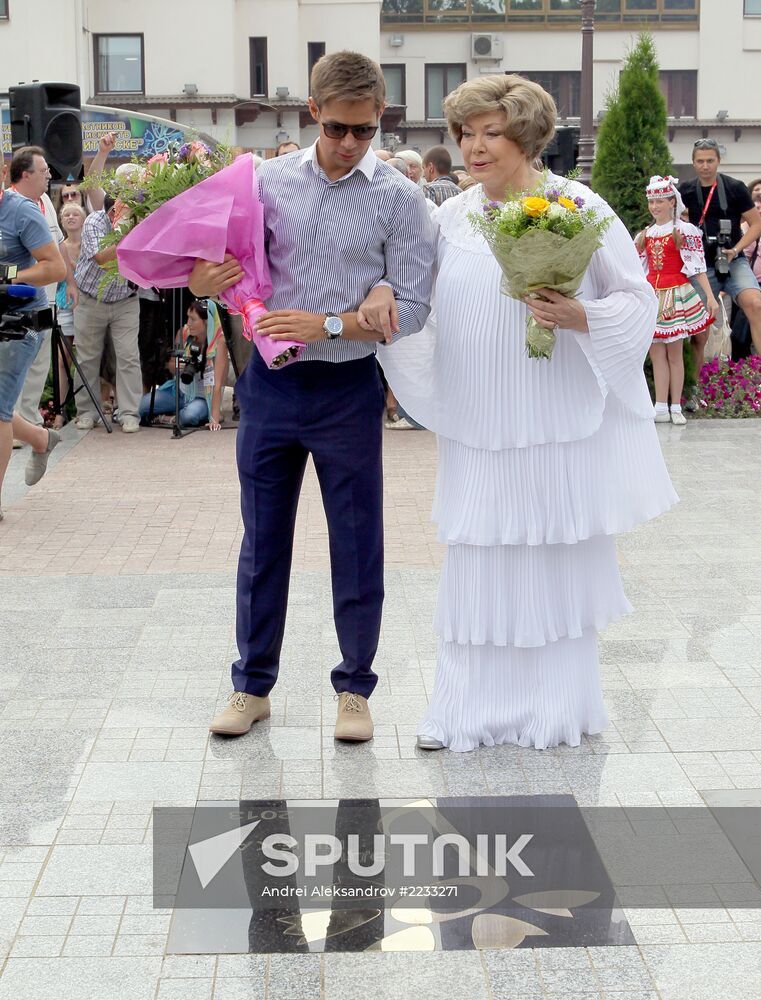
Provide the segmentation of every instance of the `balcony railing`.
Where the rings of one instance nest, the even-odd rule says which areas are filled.
[[[512,28],[563,27],[576,27],[580,22],[580,0],[383,0],[381,22],[384,30],[423,27],[437,28],[452,27],[481,29],[487,26]],[[698,26],[701,0],[596,0],[596,25],[600,27],[618,27],[629,28],[637,25],[659,27]]]

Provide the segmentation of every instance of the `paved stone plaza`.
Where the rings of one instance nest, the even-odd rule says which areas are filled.
[[[427,432],[386,433],[387,598],[373,709],[377,735],[369,745],[336,745],[332,737],[335,707],[327,674],[338,656],[331,615],[326,528],[314,473],[308,474],[298,520],[289,626],[271,720],[234,742],[208,736],[207,722],[227,698],[234,647],[234,571],[241,533],[232,431],[196,433],[179,442],[160,429],[129,436],[66,429],[47,476],[31,491],[21,486],[26,452],[15,452],[4,490],[5,521],[0,525],[0,959],[0,1000],[254,1000],[365,1000],[369,997],[516,1000],[554,996],[569,1000],[750,1000],[761,997],[761,910],[728,908],[625,910],[634,943],[610,947],[522,947],[506,950],[271,955],[171,954],[172,911],[152,908],[152,806],[193,806],[200,801],[572,794],[580,805],[697,805],[719,801],[761,805],[761,421],[703,422],[658,430],[681,502],[671,513],[619,540],[620,562],[635,613],[605,632],[600,643],[611,728],[580,746],[540,752],[504,746],[460,755],[416,751],[413,734],[432,682],[436,650],[431,624],[441,550],[429,519],[436,455],[435,439]]]

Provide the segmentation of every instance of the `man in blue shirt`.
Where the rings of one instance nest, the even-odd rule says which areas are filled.
[[[13,299],[13,307],[3,302],[3,312],[13,311],[23,314],[28,326],[23,338],[3,340],[0,330],[0,491],[11,454],[14,437],[32,446],[32,455],[27,465],[25,478],[28,485],[34,485],[44,474],[50,452],[60,440],[58,433],[31,424],[12,412],[28,370],[41,347],[52,324],[44,286],[66,278],[66,267],[43,216],[34,202],[14,192],[4,190],[6,171],[4,167],[0,189],[0,264],[16,265],[17,271],[13,283],[31,285],[38,289],[35,296],[27,300]],[[31,146],[31,170],[49,174],[43,150]],[[19,150],[16,155],[26,154],[29,150]]]
[[[374,352],[384,334],[363,330],[356,313],[368,294],[384,280],[394,292],[399,312],[395,337],[420,331],[429,313],[435,240],[423,194],[375,155],[370,147],[384,109],[385,85],[379,65],[361,54],[341,51],[322,58],[312,70],[310,110],[321,131],[315,145],[265,162],[257,171],[265,218],[265,233],[274,292],[257,329],[275,339],[300,341],[306,345],[297,362],[277,371],[268,370],[256,351],[235,388],[242,405],[237,451],[245,534],[238,568],[237,639],[240,658],[232,667],[233,692],[228,707],[211,722],[211,732],[238,736],[270,714],[269,694],[276,681],[284,631],[296,510],[306,461],[311,454],[319,480],[328,523],[335,623],[343,661],[330,674],[339,702],[335,738],[359,742],[372,738],[373,728],[367,701],[378,680],[372,668],[378,641],[384,592],[381,447],[384,398]],[[222,265],[198,260],[189,285],[196,295],[216,294],[238,282],[243,272],[230,256]]]

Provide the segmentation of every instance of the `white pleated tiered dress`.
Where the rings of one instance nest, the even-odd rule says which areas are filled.
[[[642,366],[652,336],[657,304],[625,227],[615,218],[580,288],[591,333],[560,331],[551,361],[528,359],[524,348],[526,307],[500,293],[501,271],[483,239],[475,233],[467,214],[481,211],[483,193],[479,186],[444,203],[436,215],[440,230],[434,313],[427,329],[378,352],[389,380],[404,410],[438,434],[439,464],[434,509],[440,539],[447,544],[435,622],[439,648],[433,695],[419,731],[458,752],[508,742],[540,748],[580,742],[582,734],[601,732],[607,724],[599,675],[596,633],[631,609],[621,586],[613,536],[664,512],[677,500],[661,455]],[[580,195],[606,215],[611,212],[602,200],[577,182],[563,182],[572,197]]]

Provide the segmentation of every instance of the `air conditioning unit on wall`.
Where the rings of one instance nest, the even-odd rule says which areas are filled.
[[[483,33],[471,33],[471,58],[474,60],[484,60],[497,61],[502,59],[502,39],[500,35]]]

